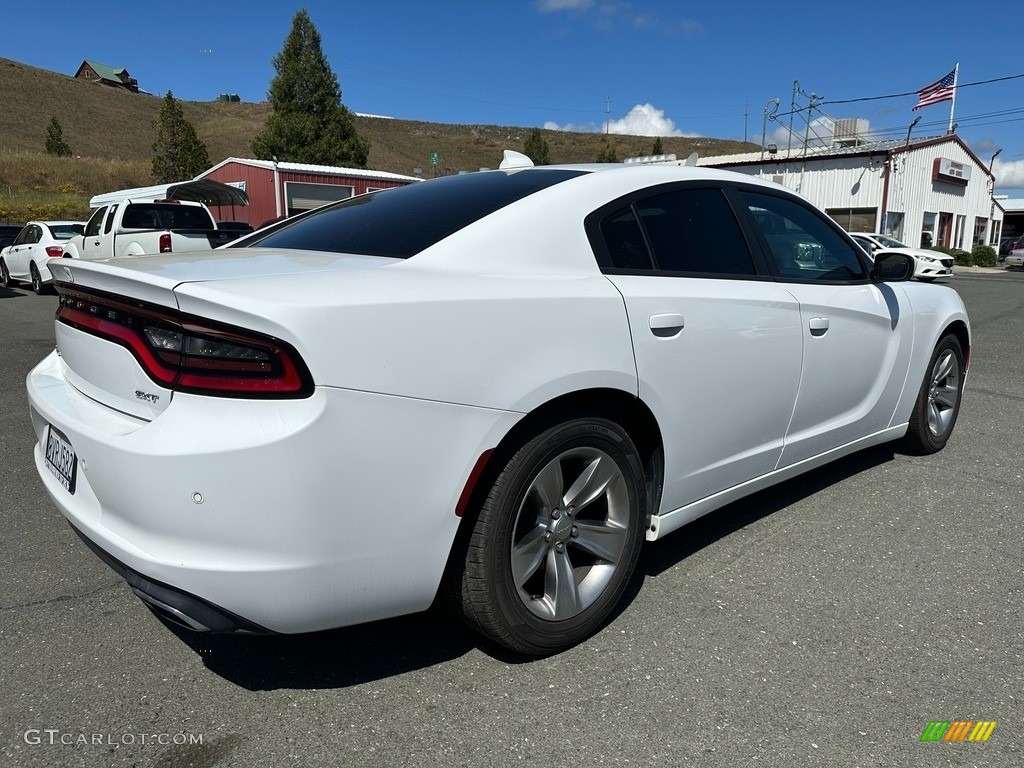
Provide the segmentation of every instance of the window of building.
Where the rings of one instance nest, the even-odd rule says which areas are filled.
[[[966,215],[956,215],[956,221],[955,234],[954,238],[955,248],[964,249],[964,243],[966,232],[966,225],[967,219]]]
[[[981,217],[975,217],[973,245],[985,245],[985,238],[988,227],[988,219]]]
[[[925,212],[923,215],[920,242],[920,247],[925,248],[930,248],[935,244],[936,240],[936,231],[935,233],[937,213],[933,212]]]
[[[877,210],[873,208],[830,208],[825,211],[845,230],[851,232],[865,232],[872,233],[876,232],[876,224]]]
[[[885,217],[885,224],[883,234],[887,235],[897,240],[903,241],[905,215],[904,212],[888,211]]]

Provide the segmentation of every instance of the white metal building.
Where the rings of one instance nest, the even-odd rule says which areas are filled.
[[[907,141],[893,140],[868,143],[846,143],[837,131],[837,141],[827,147],[785,150],[770,146],[763,152],[698,159],[698,165],[725,168],[776,181],[798,192],[823,209],[848,231],[882,232],[913,246],[941,245],[969,251],[976,244],[999,244],[1004,208],[993,196],[993,177],[988,168],[956,134]]]

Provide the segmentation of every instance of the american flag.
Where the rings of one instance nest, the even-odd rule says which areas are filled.
[[[954,93],[956,74],[956,68],[941,79],[927,86],[919,91],[919,102],[912,108],[915,110],[937,103],[953,99]]]

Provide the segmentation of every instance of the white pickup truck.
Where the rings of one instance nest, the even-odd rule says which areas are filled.
[[[127,199],[97,208],[85,226],[84,234],[74,237],[63,246],[67,256],[92,260],[134,255],[209,250],[237,238],[239,232],[218,229],[207,207],[201,203],[175,200],[138,200]]]

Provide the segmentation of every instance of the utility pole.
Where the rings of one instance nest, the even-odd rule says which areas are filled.
[[[749,102],[745,102],[744,109],[744,143],[746,143],[748,135],[747,131],[748,127],[749,106]]]
[[[799,82],[794,79],[793,90],[791,101],[790,118],[787,146],[787,158],[791,151],[794,117],[796,110],[796,101],[799,90]]]
[[[610,126],[610,109],[611,101],[610,97],[607,97],[606,102],[606,109],[605,113],[606,117],[605,124],[605,132],[607,136],[609,134]]]

